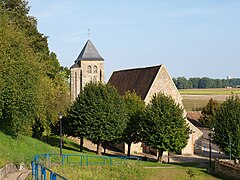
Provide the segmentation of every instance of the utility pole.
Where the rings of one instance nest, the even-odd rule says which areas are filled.
[[[229,146],[230,158],[230,162],[231,160],[231,133],[229,131]]]
[[[60,156],[62,156],[62,114],[60,111],[59,115],[60,125]]]
[[[211,142],[212,136],[211,132],[210,130],[209,137],[209,155],[210,163],[209,161],[210,172],[212,168],[212,152],[211,154],[212,148]]]

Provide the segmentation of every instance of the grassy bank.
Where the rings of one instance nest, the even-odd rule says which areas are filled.
[[[34,156],[34,155],[38,154],[51,152],[52,153],[56,153],[57,149],[46,144],[33,138],[20,135],[17,139],[15,139],[10,136],[6,135],[1,132],[0,133],[0,167],[1,167],[8,163],[12,162],[18,164],[22,162],[24,162],[30,164],[31,160]]]
[[[63,175],[69,179],[99,180],[122,179],[147,179],[156,180],[160,179],[164,180],[173,179],[171,180],[178,179],[190,179],[190,175],[194,179],[211,180],[218,179],[207,173],[207,170],[204,168],[198,168],[189,163],[190,164],[161,164],[154,162],[150,162],[148,163],[142,162],[139,164],[135,162],[131,161],[127,161],[123,164],[116,165],[110,166],[83,166],[71,165],[55,167],[52,169],[56,172]],[[146,169],[146,164],[148,165]]]
[[[38,154],[55,153],[59,153],[59,149],[57,146],[59,141],[58,138],[54,137],[49,138],[49,142],[51,145],[48,144],[30,137],[19,135],[19,137],[15,139],[10,136],[4,134],[4,133],[0,132],[0,168],[7,164],[12,162],[16,164],[23,162],[29,165],[33,157]],[[67,139],[64,139],[64,146],[63,153],[68,154],[79,154],[77,144]],[[84,153],[90,154],[94,154],[91,152],[89,152],[85,150]]]

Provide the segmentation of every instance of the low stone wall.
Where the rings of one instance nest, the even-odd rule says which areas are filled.
[[[216,174],[221,176],[222,175],[230,177],[234,179],[240,180],[240,166],[239,164],[235,164],[232,162],[231,162],[224,160],[215,160],[215,172]]]
[[[12,173],[19,171],[18,170],[16,166],[16,164],[15,166],[12,162],[11,164],[8,164],[4,167],[0,169],[0,180],[3,180],[6,175]]]

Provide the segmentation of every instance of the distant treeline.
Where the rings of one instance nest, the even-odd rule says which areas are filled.
[[[240,78],[224,79],[213,79],[206,77],[201,78],[197,77],[195,78],[190,78],[188,79],[184,77],[179,77],[177,78],[173,78],[173,80],[175,84],[178,89],[184,89],[201,88],[218,88],[235,87],[239,87],[240,89]]]

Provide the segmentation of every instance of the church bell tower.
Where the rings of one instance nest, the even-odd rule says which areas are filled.
[[[86,84],[92,82],[100,82],[98,81],[104,82],[104,60],[99,53],[93,44],[91,40],[88,40],[79,55],[75,61],[74,65],[72,65],[70,69],[71,71],[70,84],[71,82],[71,101],[74,101],[77,97],[80,92],[81,88],[82,90]]]

